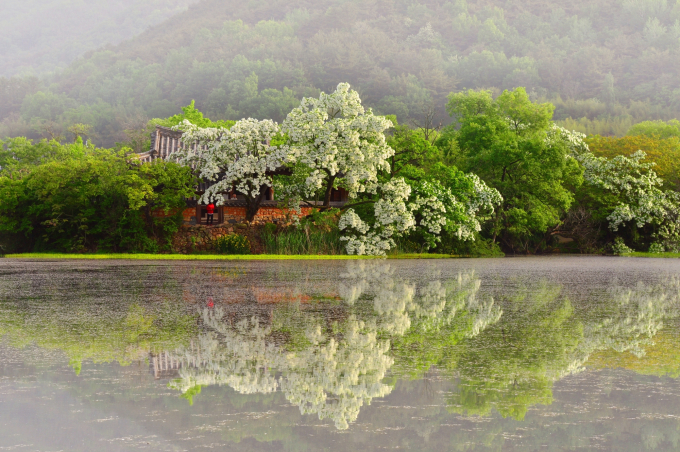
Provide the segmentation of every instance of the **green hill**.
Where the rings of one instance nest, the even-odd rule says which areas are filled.
[[[586,132],[621,135],[635,122],[647,119],[667,119],[680,116],[680,2],[672,0],[535,1],[395,0],[274,0],[268,1],[204,0],[130,40],[79,59],[59,74],[43,79],[0,79],[0,135],[36,135],[63,132],[70,123],[93,124],[96,142],[107,145],[126,138],[122,131],[141,128],[148,118],[169,116],[195,98],[197,107],[213,119],[239,119],[244,116],[281,118],[304,96],[332,90],[339,81],[348,81],[359,90],[366,103],[380,112],[396,114],[400,121],[421,120],[432,110],[437,122],[449,119],[443,108],[447,93],[465,88],[486,88],[497,91],[524,85],[534,98],[551,100],[557,105],[556,116],[566,125]]]

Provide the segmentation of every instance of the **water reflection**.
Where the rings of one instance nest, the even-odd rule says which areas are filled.
[[[181,290],[168,281],[168,286],[150,296],[144,293],[144,274],[123,274],[116,288],[123,294],[134,295],[116,297],[115,292],[113,301],[105,299],[112,289],[96,272],[85,275],[86,284],[82,284],[82,272],[76,271],[67,291],[47,274],[45,280],[33,281],[24,276],[15,280],[0,279],[0,337],[5,336],[12,347],[21,348],[33,344],[45,349],[63,351],[77,375],[80,371],[83,361],[90,360],[96,363],[116,362],[124,366],[162,351],[174,349],[185,343],[197,334],[196,316],[188,311],[180,294]]]
[[[330,418],[338,429],[345,429],[357,419],[362,406],[390,393],[393,386],[384,381],[389,370],[398,377],[419,378],[435,365],[458,384],[447,400],[450,411],[468,415],[488,415],[492,410],[521,421],[531,405],[552,403],[552,385],[565,376],[580,372],[593,353],[609,350],[642,357],[665,320],[678,317],[678,280],[668,280],[651,287],[642,283],[630,289],[613,281],[595,307],[576,311],[560,285],[542,281],[527,282],[511,291],[502,291],[499,304],[490,296],[479,295],[481,281],[473,271],[461,272],[454,279],[442,280],[436,269],[429,270],[427,278],[416,282],[400,277],[389,263],[351,262],[340,276],[336,293],[317,298],[315,306],[310,305],[311,298],[298,289],[279,301],[294,301],[275,306],[263,315],[239,319],[239,306],[201,309],[203,332],[187,347],[182,347],[169,354],[179,365],[179,378],[169,386],[191,396],[207,385],[227,385],[242,394],[267,393],[281,390],[288,401],[299,407],[301,414],[317,414],[320,419]],[[333,310],[318,309],[318,303],[333,305]]]
[[[227,387],[244,397],[269,397],[270,404],[280,396],[302,414],[330,420],[338,431],[350,428],[369,404],[386,399],[409,381],[439,381],[429,397],[443,399],[447,411],[465,416],[492,416],[496,413],[509,420],[524,421],[532,408],[554,404],[556,383],[588,370],[623,367],[642,374],[680,376],[680,340],[672,328],[680,317],[680,284],[677,279],[608,280],[606,285],[589,285],[576,289],[554,278],[519,275],[508,276],[463,269],[445,272],[440,264],[429,266],[415,275],[404,271],[404,267],[380,261],[354,261],[332,269],[334,277],[319,277],[317,268],[276,267],[227,269],[179,268],[132,269],[118,278],[120,297],[111,302],[112,288],[91,277],[90,287],[72,283],[68,292],[48,279],[29,287],[23,279],[0,279],[0,334],[14,349],[34,344],[43,349],[60,350],[78,375],[84,362],[129,364],[144,362],[151,374],[191,404],[209,406],[217,402],[207,394],[219,387]],[[503,435],[498,423],[495,433],[485,429],[491,445]],[[151,274],[163,284],[150,287],[147,280]],[[657,444],[653,433],[644,433],[650,444]]]
[[[418,342],[428,348],[434,346],[429,339],[472,338],[500,319],[502,312],[491,300],[481,302],[477,295],[481,282],[471,272],[459,275],[457,279],[443,282],[434,271],[430,280],[418,285],[395,275],[394,269],[386,263],[350,263],[340,278],[337,294],[324,295],[336,309],[331,311],[311,309],[298,301],[277,306],[264,317],[238,318],[238,308],[204,308],[200,314],[205,330],[190,346],[177,349],[170,358],[180,364],[179,378],[171,383],[170,387],[192,395],[205,385],[227,385],[244,394],[273,392],[280,389],[288,401],[298,406],[302,414],[317,414],[320,419],[330,418],[338,429],[345,429],[357,418],[361,407],[377,397],[384,397],[391,392],[393,386],[383,381],[399,356],[390,353],[392,346],[413,357],[411,346]],[[436,362],[419,359],[418,371],[425,371]],[[400,362],[398,366],[410,372],[416,371],[411,364]],[[440,350],[451,343],[439,343]]]

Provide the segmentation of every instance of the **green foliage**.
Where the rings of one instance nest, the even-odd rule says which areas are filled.
[[[624,241],[622,237],[616,237],[612,246],[612,253],[616,255],[626,255],[632,253],[634,250],[627,246]]]
[[[265,248],[265,253],[277,255],[292,255],[296,254],[319,255],[341,255],[346,254],[344,245],[340,240],[341,235],[337,225],[339,211],[336,209],[332,209],[322,212],[314,211],[307,217],[301,220],[300,225],[280,228],[273,224],[268,224],[263,228],[261,237]]]
[[[162,161],[141,165],[124,150],[117,151],[85,146],[79,136],[74,144],[67,145],[44,141],[34,144],[28,140],[17,139],[4,143],[0,176],[0,233],[12,234],[12,238],[21,242],[12,244],[14,249],[44,251],[49,250],[75,252],[97,250],[157,252],[169,246],[171,235],[178,230],[185,198],[193,195],[193,177],[188,169],[169,162]]]
[[[660,243],[656,242],[650,245],[648,252],[654,254],[660,254],[665,252],[666,251],[664,245]]]
[[[576,160],[567,158],[570,150],[566,143],[548,141],[547,136],[552,126],[553,105],[532,103],[523,87],[510,91],[505,91],[494,100],[490,91],[472,91],[450,95],[447,109],[460,125],[459,130],[453,134],[464,159],[464,169],[478,175],[488,184],[499,191],[503,197],[503,203],[495,213],[491,232],[493,243],[498,237],[507,248],[515,252],[535,252],[545,245],[545,233],[559,224],[561,216],[573,203],[573,189],[581,184],[581,170]]]
[[[102,311],[101,306],[89,297],[72,299],[67,302],[51,302],[49,310],[41,309],[45,302],[44,298],[30,300],[26,303],[6,303],[0,314],[0,336],[5,336],[13,347],[23,347],[33,344],[48,350],[61,350],[66,356],[77,375],[81,371],[82,361],[107,362],[115,361],[122,365],[128,365],[133,361],[146,358],[150,352],[158,353],[188,342],[196,333],[196,316],[186,314],[182,303],[167,301],[158,306],[142,305],[122,300],[116,308]]]
[[[194,98],[199,108],[216,120],[234,120],[246,117],[281,119],[304,96],[315,96],[345,80],[361,91],[366,104],[382,114],[395,115],[401,124],[422,119],[431,108],[437,121],[445,120],[444,96],[459,89],[490,89],[496,93],[524,85],[532,98],[550,100],[557,106],[556,119],[566,126],[590,133],[623,135],[633,123],[649,119],[672,119],[680,113],[680,78],[678,74],[680,9],[672,2],[652,2],[659,7],[631,14],[646,2],[627,2],[621,5],[580,1],[567,5],[554,1],[529,6],[521,2],[384,2],[369,0],[358,3],[332,0],[301,5],[287,0],[241,3],[230,1],[204,0],[178,16],[125,43],[93,52],[52,76],[39,79],[33,76],[0,79],[0,136],[66,134],[67,127],[75,123],[91,124],[98,143],[111,147],[132,118],[167,117]],[[5,75],[20,73],[32,66],[38,72],[62,67],[87,50],[129,37],[186,6],[192,0],[175,0],[148,8],[149,0],[112,1],[103,6],[52,0],[35,15],[36,0],[14,4],[1,20],[6,37],[4,61]],[[76,17],[87,17],[87,26],[59,27],[60,39],[53,39],[56,25],[70,22]],[[16,42],[35,42],[28,50]],[[26,36],[30,29],[38,35]]]
[[[249,239],[245,236],[234,233],[232,234],[225,235],[214,240],[213,244],[216,251],[222,254],[227,254],[242,255],[251,253],[251,245]]]
[[[635,125],[629,129],[627,135],[632,136],[642,135],[659,139],[667,139],[673,137],[680,138],[680,121],[674,119],[667,122],[661,121],[645,121]]]
[[[560,287],[544,283],[538,287],[524,288],[511,296],[509,301],[503,304],[503,315],[498,323],[492,326],[482,334],[464,343],[457,359],[451,365],[461,377],[456,390],[449,398],[449,410],[468,415],[487,415],[493,408],[503,416],[521,420],[525,417],[528,408],[534,404],[552,404],[552,387],[554,378],[570,366],[573,359],[572,353],[583,338],[583,325],[574,318],[574,309],[570,301],[560,297]]]
[[[190,406],[193,406],[193,398],[201,393],[202,386],[200,385],[196,385],[189,389],[184,393],[180,396],[188,401]]]
[[[185,120],[201,128],[230,128],[236,121],[227,121],[221,120],[217,121],[213,121],[208,118],[204,117],[203,113],[196,109],[194,100],[193,99],[189,105],[181,108],[183,113],[174,115],[164,119],[153,119],[150,121],[150,125],[157,125],[169,128],[181,124]]]

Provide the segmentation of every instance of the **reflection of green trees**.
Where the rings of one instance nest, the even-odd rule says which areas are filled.
[[[146,358],[149,353],[175,348],[184,342],[195,330],[195,322],[194,318],[181,312],[181,307],[168,303],[153,308],[136,304],[130,304],[121,312],[104,311],[98,305],[77,308],[73,313],[73,306],[60,306],[50,305],[50,310],[42,309],[37,312],[27,312],[22,310],[4,309],[0,312],[0,336],[7,335],[12,346],[21,347],[31,344],[50,350],[61,350],[68,356],[70,365],[79,373],[83,361],[89,359],[95,362],[117,362],[124,366],[135,360]]]
[[[10,345],[18,348],[33,344],[48,350],[59,350],[65,353],[71,365],[79,374],[83,360],[98,362],[117,362],[125,366],[136,360],[148,358],[148,354],[178,347],[196,333],[195,315],[189,315],[184,304],[173,289],[162,295],[165,301],[149,302],[142,294],[144,276],[137,275],[139,279],[124,275],[116,275],[126,282],[116,282],[116,288],[106,286],[112,282],[106,278],[100,278],[90,275],[87,284],[80,285],[79,277],[61,274],[62,282],[52,281],[32,288],[30,296],[10,297],[9,294],[26,293],[21,281],[5,281],[0,290],[0,339],[5,335]]]
[[[641,284],[632,289],[613,284],[593,306],[583,307],[577,312],[570,301],[562,296],[560,287],[543,283],[538,288],[522,289],[504,302],[502,319],[479,336],[469,339],[462,344],[457,362],[451,363],[459,379],[458,390],[449,398],[450,407],[453,411],[470,414],[488,414],[493,407],[502,415],[522,420],[531,405],[552,403],[552,384],[563,376],[580,371],[592,353],[603,350],[629,351],[640,355],[644,354],[643,346],[652,343],[652,338],[663,326],[663,319],[678,317],[678,282],[672,281],[652,286]]]
[[[35,312],[3,308],[0,312],[0,336],[7,335],[12,346],[21,347],[33,344],[48,350],[61,350],[68,356],[70,365],[79,373],[83,361],[89,359],[95,362],[117,362],[124,366],[135,360],[147,358],[149,352],[178,347],[195,328],[195,322],[192,317],[180,314],[167,302],[157,313],[138,304],[130,304],[125,311],[113,314],[109,311],[102,312],[100,307],[95,306],[78,309],[71,313],[72,306],[55,306]]]
[[[455,368],[460,379],[457,392],[453,394],[449,402],[452,410],[474,414],[487,414],[493,407],[504,416],[522,419],[528,407],[536,403],[549,404],[552,400],[552,383],[571,369],[571,357],[582,336],[583,326],[573,318],[574,310],[570,302],[560,298],[560,289],[544,283],[536,290],[521,289],[509,302],[504,304],[504,314],[501,320],[480,335],[465,342],[462,346]]]

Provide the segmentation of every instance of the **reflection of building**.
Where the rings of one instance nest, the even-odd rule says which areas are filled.
[[[164,351],[157,355],[151,353],[149,357],[149,364],[150,372],[154,377],[155,379],[168,378],[176,378],[179,374],[179,370],[182,366],[181,362],[171,354]]]
[[[139,154],[140,161],[144,163],[152,162],[156,159],[165,159],[185,146],[181,140],[182,132],[173,130],[166,127],[156,126],[156,130],[151,133],[151,145],[149,151]],[[247,205],[243,196],[233,191],[222,193],[225,199],[224,204],[215,211],[214,223],[242,223],[245,219]],[[274,189],[269,188],[266,192],[258,213],[255,218],[255,222],[270,222],[287,221],[291,213],[280,207],[275,197]],[[206,206],[198,204],[195,200],[189,200],[183,215],[185,224],[207,224],[207,217]],[[341,207],[348,201],[348,192],[340,187],[331,192],[331,207]],[[200,196],[215,183],[209,182],[200,182],[196,188],[196,194]],[[309,214],[313,204],[324,204],[320,201],[301,204],[302,215]],[[274,174],[290,174],[287,169],[279,169]]]

